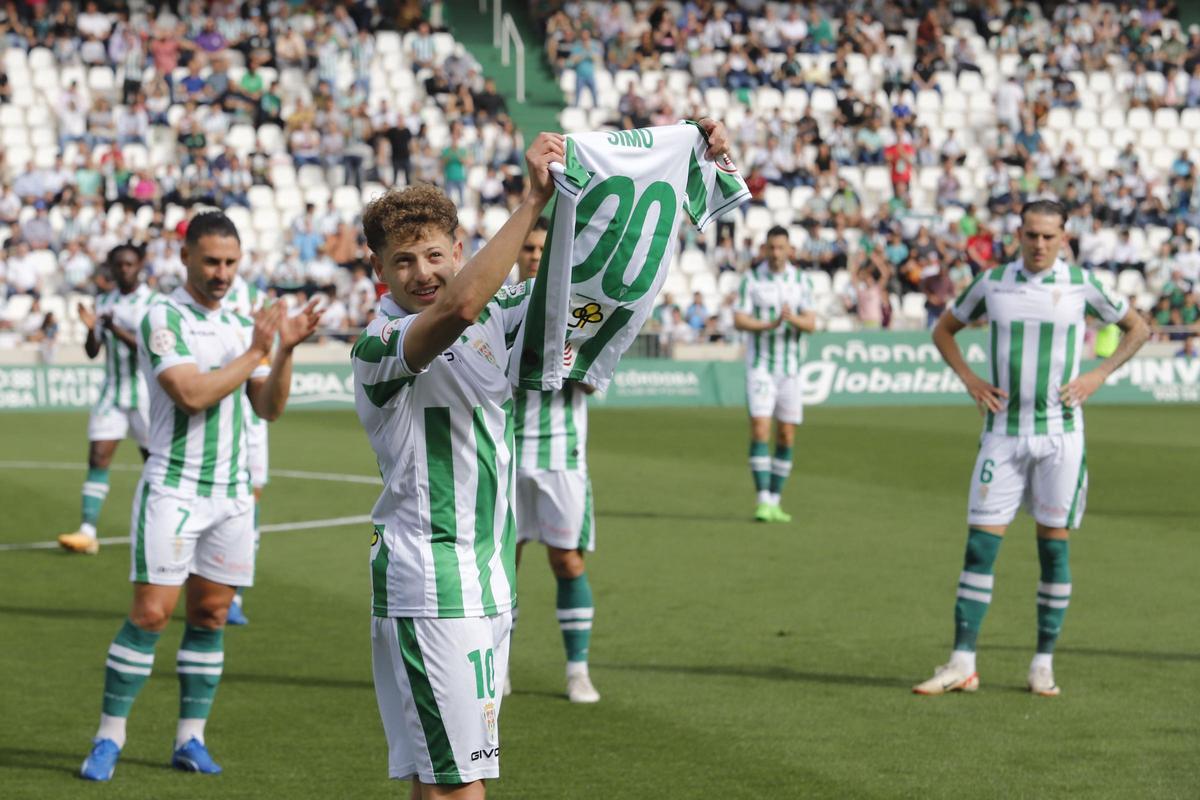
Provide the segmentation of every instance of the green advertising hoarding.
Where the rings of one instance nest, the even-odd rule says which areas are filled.
[[[925,332],[875,332],[853,334],[822,333],[808,337],[807,358],[800,375],[805,405],[860,406],[970,404],[958,378],[946,367]],[[606,393],[591,398],[596,407],[741,406],[745,401],[745,376],[741,362],[675,361],[664,359],[623,359]],[[86,409],[97,399],[104,376],[99,366],[0,366],[0,411]],[[1200,359],[1136,358],[1115,372],[1090,402],[1124,404],[1200,402]],[[290,407],[294,409],[348,409],[353,407],[353,386],[349,362],[322,365],[298,364],[294,368]],[[985,373],[987,354],[983,333],[972,330],[958,336],[968,363],[981,374]],[[1096,362],[1084,362],[1085,369]]]

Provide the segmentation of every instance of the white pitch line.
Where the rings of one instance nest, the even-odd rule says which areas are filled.
[[[354,515],[334,518],[262,525],[259,530],[263,533],[267,533],[297,531],[324,528],[332,528],[363,524],[371,522],[371,515]],[[57,541],[41,542],[6,544],[0,544],[0,552],[54,549],[59,547]],[[100,544],[126,544],[131,541],[130,537],[108,537],[99,539]]]
[[[377,476],[368,476],[351,474],[272,469],[268,472],[270,477],[279,477],[374,485],[382,485],[382,480]],[[0,461],[0,469],[42,469],[65,470],[86,470],[86,464],[73,462],[27,461]],[[111,465],[110,470],[127,471],[142,471],[141,465],[123,464]]]

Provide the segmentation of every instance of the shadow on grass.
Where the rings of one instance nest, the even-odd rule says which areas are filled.
[[[86,755],[86,750],[82,748],[77,752],[66,752],[18,748],[0,748],[0,769],[34,769],[62,773],[74,777],[78,775],[79,769]],[[170,770],[174,768],[165,760],[161,761],[126,757],[121,757],[119,765],[134,765],[157,769]]]
[[[86,608],[46,608],[11,606],[0,606],[0,615],[8,614],[38,618],[57,619],[92,619],[115,620],[124,619],[129,613],[125,610]]]
[[[802,671],[776,666],[711,665],[707,666],[657,664],[618,664],[592,663],[595,668],[640,672],[651,672],[703,676],[747,678],[752,679],[837,685],[870,686],[885,688],[911,688],[912,679],[877,676],[870,676]]]
[[[363,690],[374,690],[374,683],[369,680],[338,679],[315,676],[293,676],[273,674],[231,673],[226,671],[221,677],[222,683],[239,683],[317,688]]]
[[[1059,646],[1055,650],[1056,654],[1063,655],[1096,656],[1148,661],[1163,661],[1200,662],[1200,652],[1186,653],[1124,650],[1088,647]],[[982,645],[981,650],[1015,651],[1028,652],[1031,648],[1027,645],[1020,646],[1014,645]]]

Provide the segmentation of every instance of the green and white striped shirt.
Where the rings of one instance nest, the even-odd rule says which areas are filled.
[[[222,301],[222,305],[227,309],[246,317],[251,317],[267,304],[267,296],[256,285],[249,283],[240,275],[236,275],[228,291]]]
[[[242,387],[208,409],[191,415],[178,408],[156,379],[164,370],[183,364],[194,364],[202,373],[218,369],[244,354],[250,346],[253,321],[225,309],[211,310],[197,304],[182,285],[169,296],[151,306],[139,329],[139,356],[142,371],[147,375],[150,400],[150,456],[143,471],[143,479],[155,485],[202,497],[240,497],[250,494]],[[270,373],[266,361],[254,369],[250,379],[266,378]]]
[[[1083,430],[1082,409],[1062,406],[1058,390],[1078,375],[1087,315],[1113,324],[1125,316],[1129,307],[1126,299],[1111,297],[1090,272],[1061,260],[1042,273],[1028,272],[1021,259],[979,274],[952,304],[950,311],[960,322],[968,323],[987,318],[990,332],[990,382],[1008,393],[1006,408],[995,414],[987,412],[984,431],[1015,436],[1056,434]]]
[[[745,273],[739,286],[736,310],[757,320],[777,320],[785,307],[798,314],[813,308],[812,285],[809,277],[790,263],[779,273],[771,271],[768,263],[764,261]],[[763,371],[772,375],[794,376],[798,374],[805,355],[806,346],[801,331],[786,323],[772,330],[745,333],[747,370]]]
[[[145,378],[138,368],[137,352],[122,341],[110,330],[106,329],[101,336],[105,351],[105,377],[95,409],[114,408],[124,410],[145,408],[148,401]],[[141,284],[130,294],[121,294],[118,289],[98,296],[95,303],[95,312],[98,317],[107,314],[111,315],[113,325],[135,335],[143,317],[158,295],[145,284]]]
[[[587,407],[586,393],[575,382],[567,381],[559,391],[514,390],[516,439],[518,468],[528,470],[571,471],[586,471]]]
[[[403,357],[403,337],[418,315],[406,312],[387,294],[380,301],[380,315],[368,325],[352,349],[356,411],[375,453],[385,486],[371,513],[375,530],[370,553],[373,594],[372,612],[375,616],[448,618],[497,615],[513,609],[515,602],[515,524],[512,507],[515,437],[512,410],[512,391],[505,372],[512,341],[525,314],[532,280],[503,288],[452,346],[419,372],[409,368]]]

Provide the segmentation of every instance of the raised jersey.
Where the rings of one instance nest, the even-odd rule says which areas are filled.
[[[495,615],[511,610],[515,602],[515,525],[512,506],[515,437],[512,413],[512,391],[505,372],[507,352],[527,306],[531,281],[503,288],[454,344],[419,372],[409,368],[403,356],[403,339],[417,315],[406,312],[387,294],[380,302],[379,313],[358,338],[352,351],[356,411],[375,453],[384,486],[371,514],[375,528],[370,555],[373,595],[372,612],[375,616],[445,618]]]
[[[156,380],[163,371],[182,364],[194,364],[202,373],[218,369],[244,354],[250,346],[253,321],[223,308],[211,310],[196,303],[183,286],[150,307],[139,328],[139,355],[141,368],[148,378],[150,438],[150,454],[143,471],[143,479],[153,484],[200,497],[241,497],[250,493],[243,398],[245,387],[239,388],[206,410],[190,415],[178,407]],[[250,379],[266,378],[270,369],[265,362],[254,369]]]
[[[629,347],[650,313],[677,245],[676,228],[686,215],[703,231],[713,219],[749,198],[748,189],[728,156],[716,162],[705,159],[706,139],[701,128],[691,123],[634,130],[567,135],[564,166],[552,172],[558,192],[528,314],[510,364],[510,376],[517,387],[542,390],[559,389],[566,378],[605,389],[621,355]]]
[[[812,285],[808,276],[791,264],[786,265],[780,272],[773,272],[765,261],[745,273],[740,283],[738,291],[737,311],[759,320],[773,321],[779,318],[785,307],[797,314],[813,308]],[[745,332],[745,355],[747,368],[775,375],[797,375],[804,358],[805,344],[800,330],[787,323],[783,323],[772,330]]]
[[[985,414],[985,431],[1014,436],[1064,433],[1083,429],[1082,409],[1063,406],[1058,390],[1078,375],[1087,315],[1113,324],[1125,316],[1129,305],[1123,298],[1110,296],[1089,271],[1059,260],[1047,270],[1037,274],[1026,270],[1021,259],[979,274],[952,304],[950,310],[961,323],[987,319],[990,337],[990,382],[1009,393],[1004,410]]]
[[[516,389],[514,393],[515,403],[514,411],[518,468],[529,470],[572,471],[586,471],[587,407],[586,394],[575,382],[567,381],[560,390],[545,391]]]
[[[138,358],[136,349],[127,345],[106,327],[102,335],[105,354],[105,376],[96,407],[113,408],[125,410],[145,407],[148,401],[145,378],[138,367]],[[142,319],[150,305],[158,295],[145,284],[141,284],[130,294],[121,294],[119,289],[97,296],[94,309],[97,316],[111,315],[112,324],[135,336]]]

